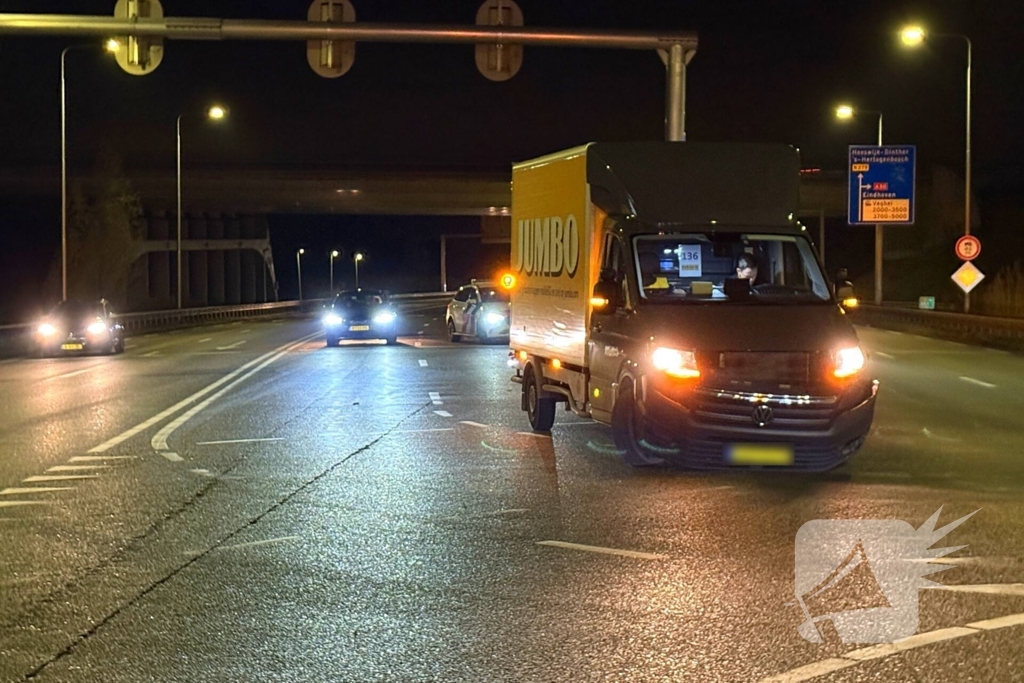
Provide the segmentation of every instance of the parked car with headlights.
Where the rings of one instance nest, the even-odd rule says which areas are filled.
[[[388,300],[387,294],[381,290],[359,288],[338,293],[326,309],[322,318],[327,346],[337,346],[341,340],[385,340],[387,344],[395,344],[397,340],[398,318],[397,313]]]
[[[35,339],[39,355],[46,357],[65,354],[118,354],[124,352],[124,330],[106,300],[93,301],[67,300],[57,305],[38,325],[35,331]]]
[[[507,342],[509,333],[510,297],[508,291],[489,281],[473,281],[469,284],[461,287],[447,306],[446,317],[446,327],[448,339],[453,342],[458,342],[464,339],[472,339],[483,342],[494,341]]]

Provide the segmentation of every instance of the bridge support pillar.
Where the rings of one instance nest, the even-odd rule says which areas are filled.
[[[212,306],[225,305],[225,268],[224,251],[211,249],[208,253],[208,304]],[[209,239],[224,239],[224,224],[221,215],[213,215],[208,218],[207,229]]]

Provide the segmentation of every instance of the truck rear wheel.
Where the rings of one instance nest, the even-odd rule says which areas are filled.
[[[527,371],[524,383],[524,389],[528,419],[534,431],[543,432],[549,431],[554,424],[555,416],[556,402],[554,398],[544,397],[535,372],[530,367]]]
[[[663,465],[666,461],[652,450],[656,443],[652,431],[648,427],[642,405],[637,401],[633,382],[625,379],[620,385],[612,414],[612,430],[614,443],[627,464],[634,467],[646,467]]]

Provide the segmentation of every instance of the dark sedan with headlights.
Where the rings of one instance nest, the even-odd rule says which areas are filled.
[[[116,354],[124,352],[124,330],[106,300],[94,301],[67,300],[57,305],[37,326],[35,336],[38,350],[41,356],[51,356],[63,354]]]
[[[325,311],[323,321],[327,346],[337,346],[341,340],[384,340],[389,344],[395,344],[397,340],[397,314],[388,301],[387,295],[380,290],[356,289],[339,293]]]

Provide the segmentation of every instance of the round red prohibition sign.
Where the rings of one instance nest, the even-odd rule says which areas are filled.
[[[981,244],[979,239],[973,236],[965,235],[958,239],[955,246],[955,252],[957,257],[964,261],[972,261],[981,253]]]

